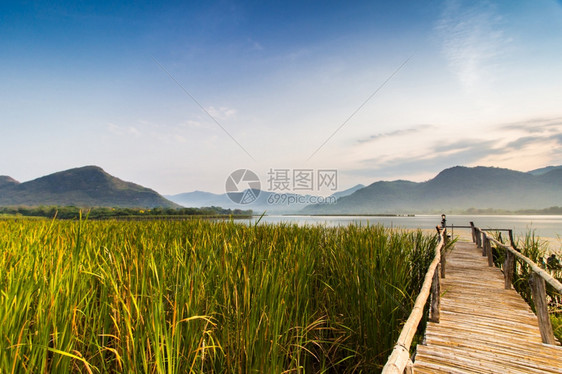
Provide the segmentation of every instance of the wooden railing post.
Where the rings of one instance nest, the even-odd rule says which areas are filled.
[[[481,245],[482,251],[482,256],[486,256],[487,254],[487,250],[486,245],[487,239],[486,235],[484,231],[481,232],[482,242],[482,247]]]
[[[472,238],[473,243],[477,243],[476,236],[476,232],[475,227],[473,222],[471,220],[470,224],[471,228]]]
[[[512,281],[515,269],[514,270],[515,264],[515,257],[512,252],[511,253],[508,249],[506,252],[506,257],[504,263],[504,271],[505,289],[509,290],[510,288],[511,290]]]
[[[542,341],[546,344],[556,344],[551,323],[548,312],[547,296],[546,291],[546,282],[555,289],[558,293],[562,293],[562,283],[555,278],[527,257],[522,254],[514,245],[513,235],[511,230],[509,230],[511,245],[504,244],[492,237],[488,237],[485,232],[476,227],[475,228],[477,242],[480,235],[483,243],[483,253],[488,255],[488,264],[493,267],[493,258],[491,246],[492,241],[498,248],[506,249],[506,258],[504,265],[505,289],[511,288],[515,271],[515,261],[517,259],[528,265],[532,271],[529,283],[532,293],[532,299],[535,306],[535,312],[537,316]]]
[[[536,273],[533,272],[529,281],[531,287],[533,300],[535,308],[542,340],[544,344],[555,344],[555,339],[553,333],[552,326],[548,312],[548,306],[546,300],[546,293],[545,280]]]
[[[439,323],[440,317],[440,269],[441,264],[438,264],[436,269],[434,273],[431,288],[431,297],[430,314],[429,321]]]
[[[511,229],[509,229],[508,232],[509,237],[511,246],[513,248],[517,251],[519,251],[516,247],[513,235],[513,230]]]
[[[444,234],[444,242],[443,249],[441,255],[440,270],[441,278],[445,278],[446,272],[446,255],[445,250],[447,245],[448,239],[446,231]]]
[[[482,248],[481,234],[481,230],[479,228],[475,228],[476,236],[476,242],[477,248]]]
[[[485,239],[485,243],[484,248],[485,246],[486,255],[488,258],[488,265],[489,267],[493,267],[494,265],[493,260],[493,256],[491,244],[490,239],[489,239],[486,234]]]

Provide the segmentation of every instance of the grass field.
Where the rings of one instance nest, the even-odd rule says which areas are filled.
[[[246,225],[232,222],[190,221],[154,221],[144,222],[22,220],[0,220],[0,373],[134,372],[157,373],[261,373],[374,372],[383,365],[400,331],[400,325],[408,316],[438,241],[436,236],[415,232],[390,231],[381,227],[298,227],[294,225]]]

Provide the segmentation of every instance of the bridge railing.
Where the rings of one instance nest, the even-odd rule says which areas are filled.
[[[435,256],[429,267],[411,313],[403,327],[400,335],[386,364],[383,369],[382,373],[386,374],[397,373],[402,374],[405,370],[410,371],[413,364],[410,357],[410,350],[411,344],[423,315],[425,306],[430,295],[431,295],[430,314],[429,320],[433,322],[439,322],[440,298],[440,275],[445,278],[445,256],[441,253],[446,246],[447,240],[446,227],[441,230],[437,230],[440,231],[440,241],[435,251]]]
[[[543,343],[548,344],[555,344],[555,340],[553,332],[552,326],[548,312],[548,305],[546,297],[546,283],[548,283],[558,292],[562,295],[562,284],[556,279],[530,259],[519,252],[514,244],[511,230],[509,229],[511,245],[507,245],[497,240],[484,230],[477,227],[471,222],[472,234],[473,242],[480,248],[482,248],[482,255],[488,257],[488,264],[491,268],[494,264],[491,243],[495,244],[497,248],[502,249],[506,251],[506,256],[503,265],[503,269],[505,284],[505,289],[511,289],[515,270],[515,258],[527,264],[532,271],[531,277],[529,281],[531,290],[531,296],[534,304]]]

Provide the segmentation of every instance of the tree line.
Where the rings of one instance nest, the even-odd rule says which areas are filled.
[[[163,217],[171,217],[178,218],[182,216],[238,216],[243,217],[252,215],[252,210],[228,209],[214,206],[198,208],[146,208],[100,207],[84,208],[72,206],[49,206],[27,207],[0,207],[0,215],[31,217],[40,217],[66,219],[78,219],[82,216],[91,219],[130,218],[135,219]]]

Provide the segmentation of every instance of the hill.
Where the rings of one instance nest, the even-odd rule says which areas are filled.
[[[529,171],[528,173],[534,175],[542,175],[547,173],[556,169],[562,169],[562,166],[549,166],[545,167]]]
[[[264,212],[279,214],[283,214],[296,213],[309,204],[301,202],[307,201],[310,195],[300,195],[292,193],[278,193],[260,190],[252,190],[251,194],[258,197],[257,199],[247,204],[239,204],[232,201],[242,201],[242,195],[250,190],[246,190],[238,193],[231,193],[231,198],[226,194],[216,194],[208,192],[198,191],[165,196],[170,200],[185,207],[204,207],[219,206],[224,208],[237,209],[251,209],[255,212],[260,214]]]
[[[353,214],[400,213],[449,212],[466,210],[471,208],[480,209],[503,209],[508,210],[539,209],[562,205],[562,194],[560,187],[562,180],[562,169],[556,168],[535,175],[508,169],[488,167],[462,167],[458,166],[444,170],[431,180],[419,183],[401,180],[395,181],[379,181],[338,200],[336,205],[314,205],[303,208],[303,213],[312,214],[336,214],[340,213]]]
[[[204,207],[219,206],[224,208],[237,209],[251,209],[257,213],[265,212],[279,214],[285,214],[296,213],[308,205],[310,201],[318,201],[321,197],[310,195],[301,195],[290,192],[277,192],[254,190],[253,194],[259,196],[256,200],[248,204],[238,204],[232,201],[230,197],[226,194],[217,194],[201,191],[196,191],[164,196],[168,199],[185,207]],[[334,193],[332,197],[336,199],[349,195],[366,186],[359,184],[351,188]],[[239,193],[238,199],[235,198],[236,193],[231,195],[238,202],[245,191]]]
[[[0,176],[0,188],[9,186],[13,186],[19,184],[19,182],[12,178],[8,176]]]
[[[355,185],[355,186],[345,190],[337,192],[331,195],[337,199],[347,196],[348,196],[361,189],[365,187],[365,185],[361,184],[359,184]]]
[[[228,197],[226,194],[216,194],[208,192],[202,191],[194,191],[192,192],[182,193],[174,195],[165,195],[165,199],[166,198],[176,203],[185,207],[204,207],[217,206],[226,207],[232,205],[232,201]]]
[[[10,177],[0,177],[0,206],[33,206],[48,205],[90,207],[126,207],[147,208],[162,207],[171,208],[178,207],[178,205],[166,199],[153,190],[144,187],[130,182],[123,181],[107,173],[98,166],[85,166],[54,173],[28,182],[18,183]]]

